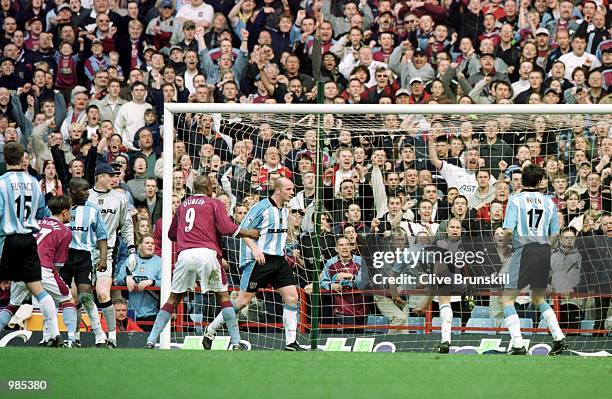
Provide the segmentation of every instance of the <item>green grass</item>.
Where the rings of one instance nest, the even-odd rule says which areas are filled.
[[[445,356],[432,354],[398,353],[358,353],[318,352],[292,353],[268,351],[234,352],[116,350],[15,348],[0,348],[0,379],[6,385],[6,379],[45,379],[49,387],[44,393],[29,392],[7,395],[7,386],[0,387],[0,397],[37,398],[241,398],[370,398],[434,398],[441,397],[458,399],[482,397],[492,399],[499,397],[588,399],[609,397],[612,387],[612,359],[604,358],[527,356],[523,357],[462,355]]]

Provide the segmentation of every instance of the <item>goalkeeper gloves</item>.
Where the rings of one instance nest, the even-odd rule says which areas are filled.
[[[136,250],[134,246],[129,246],[128,249],[129,257],[128,255],[126,266],[127,266],[127,270],[131,273],[136,269],[137,265],[137,261]]]

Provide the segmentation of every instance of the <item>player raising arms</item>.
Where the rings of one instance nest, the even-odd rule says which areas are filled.
[[[238,311],[249,304],[260,288],[266,288],[270,283],[284,300],[283,320],[286,342],[285,351],[306,351],[297,342],[297,327],[298,297],[295,277],[291,268],[284,257],[288,228],[289,210],[285,206],[294,194],[294,185],[288,178],[282,177],[275,180],[273,194],[268,198],[261,200],[251,208],[241,223],[241,227],[258,229],[261,233],[257,244],[246,237],[241,244],[240,261],[242,272],[239,297],[234,304],[234,309]],[[224,320],[218,314],[215,319],[207,328],[202,343],[205,349],[210,349],[217,330]]]
[[[524,189],[518,194],[512,196],[509,200],[503,225],[505,245],[509,245],[511,240],[515,251],[511,258],[508,270],[510,282],[506,287],[502,298],[506,325],[510,333],[512,343],[509,353],[513,355],[522,355],[526,354],[520,328],[520,321],[514,306],[514,301],[520,291],[529,285],[531,289],[531,300],[539,309],[553,337],[554,342],[549,355],[559,355],[567,346],[555,314],[545,299],[545,292],[548,282],[551,265],[551,240],[556,240],[559,232],[559,224],[557,214],[557,208],[551,198],[539,192],[538,186],[545,175],[544,169],[535,165],[528,165],[522,169],[522,182]]]
[[[221,235],[229,235],[256,239],[260,236],[258,230],[241,228],[232,222],[226,212],[224,204],[219,200],[212,198],[212,182],[208,176],[202,175],[195,178],[193,185],[195,194],[181,203],[173,218],[168,235],[171,240],[177,242],[178,257],[172,278],[171,293],[167,302],[161,307],[147,341],[145,348],[152,349],[163,329],[169,321],[175,309],[188,290],[193,290],[197,279],[199,279],[202,292],[213,291],[222,307],[222,316],[228,327],[231,337],[230,342],[232,350],[242,350],[236,315],[228,293],[227,279],[220,262],[222,254],[221,245]]]
[[[41,265],[42,287],[57,303],[61,303],[63,308],[63,320],[68,329],[70,338],[70,332],[74,333],[76,322],[76,307],[68,287],[59,276],[56,268],[62,267],[68,256],[68,251],[72,233],[64,224],[70,220],[70,213],[71,201],[69,196],[57,196],[51,198],[47,204],[53,216],[43,218],[39,224],[40,229],[36,236],[37,250]],[[10,290],[10,305],[0,311],[0,331],[4,328],[17,309],[30,294],[24,282],[12,282]],[[46,322],[43,337],[43,343],[50,347],[60,346],[60,342],[56,336],[51,336],[50,327]]]
[[[49,215],[49,210],[45,207],[44,196],[39,187],[38,181],[23,170],[22,163],[24,155],[24,147],[16,142],[8,142],[4,148],[4,154],[7,171],[0,179],[0,247],[1,251],[0,268],[0,285],[4,287],[8,286],[9,282],[23,282],[31,294],[37,299],[50,334],[54,341],[53,345],[57,344],[61,338],[59,334],[56,307],[52,297],[45,291],[41,283],[42,275],[40,260],[37,251],[36,240],[34,236],[40,229],[38,221]]]
[[[113,251],[118,244],[116,234],[118,229],[121,229],[122,236],[128,248],[129,255],[127,261],[127,268],[131,273],[135,268],[137,263],[132,220],[128,210],[128,201],[126,195],[112,189],[114,181],[119,173],[107,164],[102,164],[95,168],[95,187],[89,190],[89,201],[99,208],[108,234],[107,241],[108,248],[107,257],[107,268],[95,269],[96,279],[96,292],[101,310],[108,326],[108,348],[116,348],[116,323],[114,307],[111,300],[110,294],[114,273]],[[98,264],[102,254],[96,250],[93,255],[93,265]]]
[[[103,347],[107,345],[106,335],[102,330],[97,308],[92,295],[92,283],[91,279],[92,267],[91,253],[97,248],[101,254],[100,259],[96,265],[96,270],[102,271],[107,268],[107,231],[99,209],[93,204],[87,201],[89,194],[89,184],[87,180],[80,178],[72,178],[69,184],[69,192],[73,202],[73,206],[70,211],[70,227],[72,231],[72,238],[70,245],[68,261],[60,271],[60,276],[70,286],[74,282],[78,293],[79,305],[84,307],[89,317],[95,337],[95,343],[97,347]],[[80,309],[78,310],[76,327],[71,338],[69,328],[69,339],[65,346],[74,347],[80,347]]]

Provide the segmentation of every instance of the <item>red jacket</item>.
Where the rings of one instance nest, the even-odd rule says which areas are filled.
[[[143,330],[132,320],[128,318],[126,318],[127,323],[124,330],[122,323],[117,320],[117,331],[132,332],[143,332]],[[101,318],[101,326],[103,330],[103,331],[108,332],[108,327],[104,318]]]

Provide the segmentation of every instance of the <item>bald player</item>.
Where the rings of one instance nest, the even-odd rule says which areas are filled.
[[[161,308],[157,316],[145,348],[150,349],[154,347],[161,332],[169,321],[175,309],[187,291],[195,289],[196,280],[199,280],[202,293],[210,291],[215,293],[222,308],[221,315],[227,325],[231,337],[230,342],[232,350],[242,350],[236,315],[232,304],[229,299],[227,279],[221,264],[222,253],[221,244],[221,235],[229,235],[236,237],[247,237],[257,240],[260,233],[254,229],[241,228],[230,220],[225,209],[225,205],[219,200],[212,198],[212,182],[208,176],[203,175],[195,178],[193,186],[195,194],[180,204],[173,218],[168,234],[169,238],[177,243],[178,257],[172,278],[171,293],[169,299]]]
[[[234,303],[234,310],[238,311],[249,304],[259,289],[265,288],[270,284],[282,297],[284,302],[283,319],[286,343],[285,350],[290,351],[306,351],[297,342],[298,296],[295,277],[292,269],[285,259],[285,247],[288,229],[289,210],[286,205],[294,196],[294,185],[288,178],[282,177],[275,180],[273,187],[274,191],[271,196],[260,201],[250,209],[241,224],[241,228],[254,228],[260,231],[260,236],[256,242],[248,238],[244,239],[241,244],[240,254],[241,280],[239,297]],[[205,349],[210,349],[217,330],[224,321],[220,314],[215,319],[207,328],[202,343]]]

